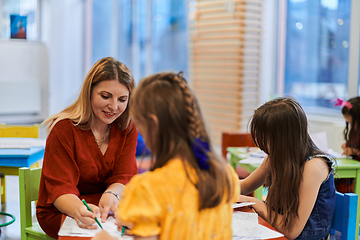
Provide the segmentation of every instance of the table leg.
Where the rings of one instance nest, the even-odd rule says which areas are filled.
[[[354,180],[354,193],[358,195],[358,204],[357,211],[356,230],[356,236],[359,236],[359,224],[360,208],[360,198],[359,200],[360,192],[360,169],[357,169],[356,174],[356,176]]]
[[[1,185],[0,187],[0,195],[3,195],[4,191],[2,186]],[[2,181],[4,180],[1,180],[1,176],[0,178],[0,186]]]
[[[4,176],[1,180],[1,188],[3,192],[3,194],[1,196],[1,203],[5,203],[6,201],[6,187],[5,189],[6,183],[6,175],[4,175]]]

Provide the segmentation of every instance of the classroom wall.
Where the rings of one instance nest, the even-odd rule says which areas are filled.
[[[41,16],[40,37],[40,41],[33,41],[9,39],[0,40],[0,89],[6,87],[1,82],[17,82],[20,84],[25,81],[26,83],[39,81],[41,86],[41,108],[40,113],[34,114],[27,111],[8,114],[0,114],[0,123],[17,124],[27,124],[37,122],[41,122],[51,115],[59,112],[72,103],[77,97],[80,91],[85,76],[84,57],[84,10],[85,2],[76,0],[40,0],[40,10]],[[31,93],[27,94],[19,94],[15,91],[10,94],[19,103],[27,103],[32,96]],[[0,99],[0,106],[4,106],[14,102],[7,99]]]
[[[51,115],[59,112],[76,100],[85,77],[84,56],[84,37],[85,33],[84,24],[84,15],[85,1],[73,0],[40,0],[41,4],[41,40],[48,49],[49,57],[49,96],[48,100],[49,104],[48,114]]]
[[[339,153],[342,153],[341,145],[344,143],[343,131],[345,126],[345,121],[341,116],[339,117],[324,116],[314,115],[308,115],[309,132],[310,134],[315,133],[322,132],[326,132],[327,140],[328,147]]]
[[[45,45],[39,42],[30,42],[23,40],[0,40],[0,87],[3,92],[0,97],[1,110],[0,117],[0,122],[7,123],[38,122],[46,116],[48,115],[48,104],[46,100],[48,97],[48,76],[49,72],[48,57],[48,53]],[[35,96],[37,87],[38,85],[41,94],[40,99],[41,108],[39,112],[35,111],[26,111],[24,108],[28,103],[33,104],[37,104],[36,98],[39,96]],[[30,89],[22,89],[23,85]],[[13,89],[15,91],[6,92]],[[25,111],[23,113],[21,109]]]

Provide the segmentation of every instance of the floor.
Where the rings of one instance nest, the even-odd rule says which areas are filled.
[[[6,176],[6,194],[7,202],[1,204],[1,212],[5,212],[14,215],[16,219],[15,222],[7,226],[1,228],[0,240],[10,240],[8,239],[17,240],[21,240],[20,233],[20,215],[19,192],[19,180],[18,176]],[[2,224],[10,221],[12,219],[6,216],[0,215],[0,224]]]

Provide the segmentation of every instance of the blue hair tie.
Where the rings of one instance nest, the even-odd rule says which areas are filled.
[[[206,141],[202,141],[200,137],[199,137],[195,139],[195,140],[192,144],[192,149],[196,159],[197,159],[198,164],[200,169],[205,170],[209,169],[210,167],[206,161],[209,159],[208,154],[207,154],[210,150],[209,143]]]

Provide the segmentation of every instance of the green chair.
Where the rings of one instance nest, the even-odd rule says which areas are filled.
[[[42,168],[36,168],[32,169],[23,167],[25,168],[19,168],[19,185],[20,207],[20,215],[21,237],[22,240],[27,240],[54,239],[46,235],[37,222],[32,223],[32,209],[31,205],[32,201],[36,201],[38,198],[39,189],[41,173]]]

